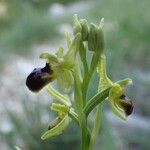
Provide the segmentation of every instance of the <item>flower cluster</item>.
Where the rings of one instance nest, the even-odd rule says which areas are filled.
[[[49,126],[47,131],[41,137],[43,140],[48,138],[54,136],[61,134],[69,124],[71,120],[74,120],[81,129],[82,133],[82,149],[87,150],[93,146],[97,137],[99,129],[99,118],[101,111],[102,101],[107,100],[111,107],[114,114],[123,120],[126,120],[128,116],[132,113],[133,109],[133,105],[132,101],[128,99],[125,93],[126,86],[132,84],[132,80],[127,78],[128,79],[121,80],[114,83],[108,78],[106,71],[106,58],[104,52],[104,32],[103,34],[104,19],[101,19],[100,24],[96,25],[92,23],[89,25],[85,19],[81,19],[75,14],[73,22],[73,34],[74,32],[73,39],[68,32],[66,34],[66,38],[68,49],[64,54],[64,49],[60,46],[55,54],[43,53],[40,56],[40,58],[46,60],[46,64],[44,68],[36,68],[31,72],[27,78],[26,83],[27,87],[33,92],[39,92],[42,88],[46,87],[48,92],[52,97],[58,101],[57,103],[52,103],[50,108],[58,114],[55,120],[51,122]],[[99,83],[98,93],[88,101],[87,98],[88,86],[93,75],[96,70],[96,67],[100,78]],[[97,108],[95,123],[93,128],[93,132],[90,132],[88,126],[88,114],[97,106],[101,106]],[[62,90],[60,92],[53,88],[49,83],[57,79],[57,81]],[[74,93],[74,103],[72,104],[71,98],[68,93],[71,91]],[[83,66],[83,70],[81,74],[81,68],[79,63],[79,59],[78,54]],[[91,57],[91,62],[87,58],[87,52]]]

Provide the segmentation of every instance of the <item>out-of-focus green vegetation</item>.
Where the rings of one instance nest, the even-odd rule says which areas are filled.
[[[150,1],[146,0],[125,0],[127,1],[119,0],[97,0],[92,1],[84,1],[90,5],[88,10],[79,12],[79,15],[84,18],[87,18],[89,22],[98,22],[103,16],[105,19],[105,28],[106,52],[108,57],[107,66],[110,77],[114,80],[119,78],[122,79],[127,76],[133,79],[134,84],[131,90],[130,94],[134,101],[135,105],[135,112],[145,116],[150,116],[150,110],[149,108],[150,104],[149,98],[150,78],[149,76],[150,72],[149,65],[150,67],[150,49],[149,51],[150,44],[149,39],[150,41],[150,13],[149,11]],[[7,56],[11,53],[23,55],[25,54],[29,54],[33,45],[39,44],[45,41],[53,42],[56,38],[62,38],[58,32],[58,26],[65,22],[66,23],[71,23],[72,19],[72,12],[66,14],[56,19],[48,15],[48,10],[53,2],[59,2],[66,5],[74,1],[64,0],[10,0],[0,0],[0,10],[6,11],[6,15],[2,16],[0,14],[0,60],[6,61]],[[10,147],[18,142],[12,140],[16,137],[21,137],[25,146],[29,149],[62,149],[63,145],[67,149],[71,148],[78,149],[78,137],[73,135],[78,131],[73,131],[74,126],[61,136],[45,142],[41,141],[40,137],[45,125],[39,121],[42,115],[41,111],[46,110],[46,113],[49,113],[49,109],[39,103],[36,109],[27,109],[26,104],[23,104],[25,109],[24,114],[26,117],[19,117],[12,113],[8,112],[11,122],[15,126],[15,130],[7,135],[3,135],[3,138]],[[129,143],[129,148],[133,150],[137,145],[142,149],[146,150],[149,148],[149,144],[146,139],[150,139],[150,131],[145,133],[144,130],[141,135],[135,132],[130,136],[124,135],[124,140]],[[102,150],[111,149],[109,148],[115,149],[114,145],[113,136],[108,122],[104,120],[100,142],[101,144]],[[91,96],[95,91],[95,86],[97,82],[97,78],[94,78],[90,90]]]

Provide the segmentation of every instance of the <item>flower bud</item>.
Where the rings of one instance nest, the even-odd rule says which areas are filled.
[[[101,52],[101,54],[104,48],[104,37],[102,28],[95,25],[96,24],[91,24],[89,31],[88,40],[88,49],[91,51],[97,52]]]
[[[95,25],[93,24],[91,24],[89,31],[88,44],[88,49],[91,51],[95,51],[96,49],[96,45],[95,47],[96,43],[97,29]]]
[[[43,68],[35,68],[29,75],[26,80],[26,84],[29,89],[33,92],[37,92],[39,91],[45,86],[52,81],[53,81],[54,78],[52,77],[53,71],[48,63],[45,64],[47,65]]]
[[[77,15],[74,15],[73,25],[73,29],[75,36],[77,33],[81,33],[82,41],[87,41],[88,39],[88,25],[87,20],[83,19],[80,19],[80,21]]]
[[[82,26],[81,25],[78,17],[76,13],[74,16],[73,23],[73,29],[75,36],[77,33],[81,33],[82,29]]]
[[[88,27],[87,20],[83,19],[81,19],[80,22],[82,29],[81,33],[82,37],[82,41],[87,41],[88,39]]]

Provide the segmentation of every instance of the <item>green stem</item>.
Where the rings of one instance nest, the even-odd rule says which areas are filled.
[[[75,85],[75,92],[74,94],[76,106],[76,111],[79,117],[81,130],[82,138],[81,146],[82,150],[88,150],[89,144],[90,139],[89,134],[87,127],[87,120],[85,115],[83,111],[83,100],[81,87],[81,83],[79,71],[78,65],[77,64],[73,73]]]
[[[84,76],[86,76],[88,72],[88,65],[86,60],[84,61],[83,62],[84,72]]]
[[[81,60],[83,65],[84,71],[84,78],[86,76],[89,70],[87,69],[89,69],[88,66],[87,60],[86,57],[86,50],[85,46],[86,42],[85,45],[82,41],[80,44],[80,47],[79,52],[80,58]]]
[[[102,105],[104,104],[100,103],[97,107],[95,120],[94,125],[91,136],[90,146],[90,150],[93,150],[95,145],[96,141],[97,138],[99,133],[101,120],[102,116]]]
[[[98,63],[100,54],[98,50],[96,54],[96,51],[92,56],[90,67],[89,71],[86,75],[83,80],[82,86],[83,100],[83,106],[85,106],[86,102],[86,98],[89,85],[91,78],[95,71]]]
[[[83,106],[87,105],[86,104],[86,97],[88,89],[89,84],[90,82],[91,76],[92,75],[88,73],[84,78],[83,81],[82,86],[83,100]]]

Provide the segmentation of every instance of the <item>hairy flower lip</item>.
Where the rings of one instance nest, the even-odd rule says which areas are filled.
[[[127,116],[131,115],[133,111],[134,105],[133,107],[133,102],[130,100],[123,94],[124,95],[122,95],[118,98],[122,99],[119,101],[119,105],[122,107],[126,115]]]
[[[50,65],[47,62],[45,66],[46,67],[40,68],[35,68],[28,76],[26,80],[26,85],[29,89],[30,90],[33,92],[37,92],[39,91],[45,86],[53,80],[53,77],[52,79],[51,74],[54,72],[51,69]]]

